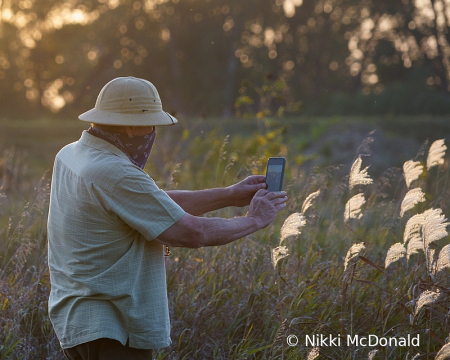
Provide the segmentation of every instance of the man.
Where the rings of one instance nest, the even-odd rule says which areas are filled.
[[[164,259],[164,247],[171,246],[194,248],[226,244],[268,226],[287,201],[285,192],[270,193],[265,189],[264,176],[252,176],[227,188],[198,191],[161,191],[143,169],[151,150],[156,134],[155,126],[176,124],[177,120],[163,110],[157,89],[147,80],[129,77],[113,79],[101,90],[94,108],[78,117],[93,124],[91,128],[83,133],[79,141],[66,146],[56,156],[52,181],[48,226],[50,278],[52,287],[49,302],[49,315],[66,357],[72,360],[101,359],[151,359],[151,349],[166,347],[170,345],[170,329]],[[230,219],[197,217],[204,213],[225,207],[250,205],[246,216]]]

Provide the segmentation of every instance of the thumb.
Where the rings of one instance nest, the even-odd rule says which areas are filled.
[[[253,186],[255,190],[260,189],[265,189],[267,188],[267,184],[264,182],[262,183],[258,183],[253,185]]]
[[[269,192],[265,189],[261,189],[263,188],[259,189],[255,194],[254,197],[262,197],[264,196]]]

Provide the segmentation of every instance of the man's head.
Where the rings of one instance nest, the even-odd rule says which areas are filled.
[[[134,135],[139,135],[135,131],[143,134],[143,132],[151,133],[151,127],[162,125],[172,125],[178,122],[173,116],[162,110],[162,104],[158,93],[154,85],[147,80],[131,77],[119,77],[107,83],[102,89],[99,94],[94,108],[80,115],[79,119],[85,121],[101,126],[119,126],[124,128],[127,133],[131,130]]]

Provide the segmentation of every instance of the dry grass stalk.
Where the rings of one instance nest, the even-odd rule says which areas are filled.
[[[315,347],[311,349],[311,350],[308,354],[307,360],[315,360],[320,354],[320,348],[316,347]]]
[[[271,250],[271,254],[272,264],[275,270],[279,260],[280,260],[283,258],[288,256],[288,248],[285,246],[279,246]]]
[[[401,243],[396,243],[390,247],[387,253],[385,261],[385,268],[386,268],[391,264],[405,257],[406,255],[406,250],[403,244]]]
[[[364,252],[366,248],[364,244],[365,243],[355,243],[357,244],[353,244],[346,254],[344,265],[344,271],[346,271],[349,263],[350,262],[352,261],[362,253]]]
[[[436,251],[434,248],[428,247],[427,250],[426,254],[427,256],[427,265],[428,273],[430,274],[434,274],[435,272],[437,261],[436,257],[435,259]]]
[[[419,178],[419,177],[423,172],[423,165],[418,161],[414,161],[410,160],[405,162],[403,166],[404,176],[407,187],[408,189],[410,186],[411,182]]]
[[[361,167],[362,161],[361,156],[359,156],[354,162],[353,164],[350,172],[349,185],[350,191],[354,186],[359,185],[364,185],[371,184],[374,182],[373,181],[370,177],[367,172],[368,167],[367,167],[362,170],[361,171]]]
[[[409,191],[408,191],[403,200],[401,206],[400,217],[403,217],[404,213],[409,210],[413,208],[417,203],[425,201],[425,195],[422,190],[421,188],[415,188]]]
[[[450,358],[450,343],[447,343],[440,349],[436,356],[435,360],[446,360]]]
[[[444,158],[445,152],[447,148],[445,144],[444,145],[445,141],[444,139],[441,139],[434,141],[430,148],[427,159],[427,167],[428,171],[431,167],[438,165],[442,165],[444,162]]]
[[[440,290],[439,289],[435,292],[428,290],[424,291],[419,297],[416,305],[415,316],[416,316],[423,307],[435,303],[441,294]]]
[[[361,208],[361,207],[365,202],[364,194],[363,193],[359,193],[351,198],[346,204],[345,206],[344,219],[345,222],[352,218],[360,219],[362,217]]]
[[[280,240],[279,244],[281,245],[283,241],[287,238],[291,236],[296,236],[300,234],[301,233],[300,228],[304,226],[306,222],[305,218],[302,213],[293,213],[286,219],[282,226],[280,233]]]
[[[309,207],[311,207],[312,203],[312,201],[320,195],[320,188],[319,190],[310,194],[305,200],[302,206],[301,212],[304,214]]]

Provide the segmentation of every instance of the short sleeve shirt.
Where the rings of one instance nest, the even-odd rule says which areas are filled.
[[[165,271],[164,246],[154,239],[181,218],[185,213],[166,193],[159,188],[146,172],[131,163],[127,156],[115,146],[84,131],[80,140],[64,147],[56,157],[53,172],[48,223],[48,255],[51,285],[49,304],[49,315],[62,348],[68,348],[100,338],[111,338],[135,348],[148,349],[170,346],[170,326]]]

